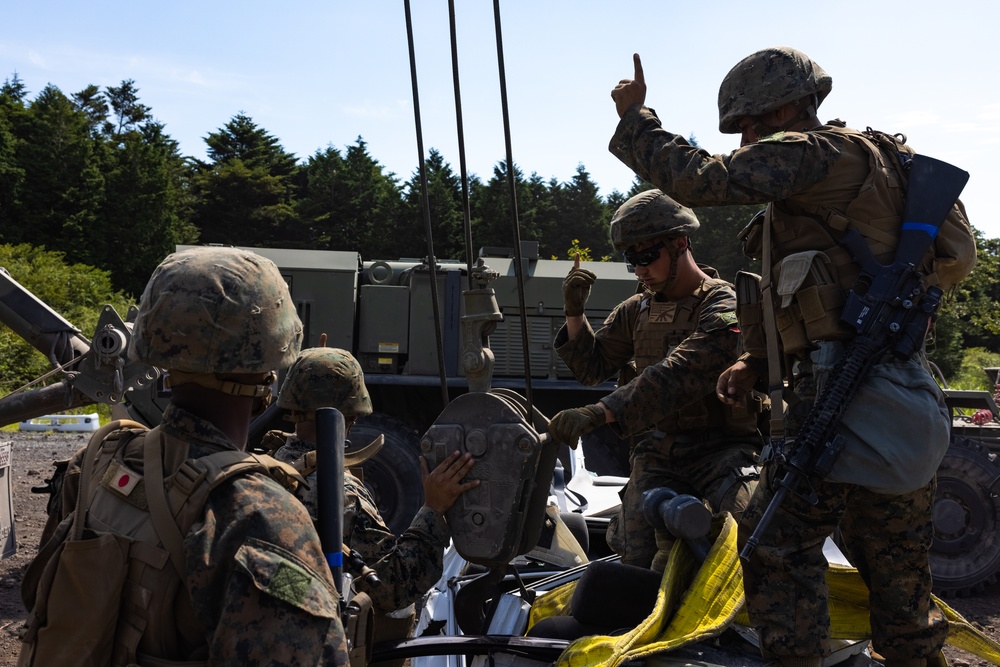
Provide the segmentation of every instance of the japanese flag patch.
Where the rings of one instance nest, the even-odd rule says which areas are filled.
[[[132,470],[116,461],[112,461],[102,481],[102,485],[109,490],[114,491],[123,496],[128,497],[142,480],[142,475]]]

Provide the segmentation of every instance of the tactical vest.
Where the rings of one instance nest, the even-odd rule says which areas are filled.
[[[672,350],[697,329],[703,304],[712,292],[720,289],[731,290],[730,284],[721,279],[709,278],[704,281],[696,293],[676,301],[658,301],[647,295],[643,296],[633,334],[634,357],[636,372],[640,373],[646,368],[661,362]],[[687,405],[668,414],[656,424],[657,430],[673,435],[685,432],[711,429],[722,435],[740,435],[756,433],[757,416],[745,408],[728,406],[717,400],[713,392],[701,400]]]
[[[762,258],[763,225],[771,225],[771,272],[761,289],[773,289],[777,329],[785,354],[800,355],[810,350],[812,341],[851,339],[853,331],[839,320],[847,292],[853,287],[860,269],[839,241],[850,229],[857,229],[866,240],[875,258],[883,264],[892,263],[898,243],[906,191],[906,175],[895,152],[912,155],[911,149],[888,135],[869,130],[864,133],[840,126],[826,126],[816,135],[833,134],[863,148],[868,157],[869,172],[856,197],[842,210],[825,205],[792,204],[786,200],[770,203],[764,216],[757,218],[742,233],[746,255]],[[947,291],[971,272],[976,260],[975,240],[962,205],[958,201],[945,221],[922,265],[926,284],[937,284]],[[835,176],[825,183],[831,192],[850,184],[837,184]]]
[[[196,618],[182,575],[186,570],[182,539],[203,514],[210,491],[234,476],[258,472],[281,478],[295,472],[269,457],[228,450],[188,460],[188,444],[160,430],[120,429],[117,421],[98,431],[88,444],[82,465],[75,510],[65,519],[28,568],[22,586],[22,596],[30,612],[18,666],[102,665],[167,667],[174,664],[193,666],[207,663],[206,632]],[[143,463],[141,473],[134,468],[140,459]]]

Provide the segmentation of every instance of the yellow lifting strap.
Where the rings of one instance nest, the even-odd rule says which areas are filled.
[[[676,543],[663,576],[654,610],[640,625],[623,635],[584,637],[570,644],[556,663],[556,667],[617,667],[627,661],[693,644],[718,635],[732,623],[748,625],[749,620],[743,607],[744,595],[737,545],[737,525],[731,516],[726,516],[718,536],[702,566],[695,571],[694,558],[680,540]],[[870,636],[866,587],[855,569],[841,566],[831,566],[827,575],[830,592],[831,636],[842,639],[866,639]],[[1000,665],[1000,644],[989,639],[948,606],[934,597],[949,622],[948,644]],[[540,595],[532,607],[528,625],[550,616],[567,614],[575,582]]]

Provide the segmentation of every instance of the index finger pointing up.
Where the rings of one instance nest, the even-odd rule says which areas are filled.
[[[644,83],[644,75],[640,57],[638,53],[634,53],[633,57],[634,65],[634,79],[640,83]]]

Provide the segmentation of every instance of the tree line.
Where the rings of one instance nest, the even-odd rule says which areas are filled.
[[[427,232],[419,168],[405,180],[388,171],[370,154],[363,138],[342,149],[327,145],[302,161],[284,149],[279,140],[242,112],[205,138],[207,160],[186,156],[142,101],[132,79],[102,90],[92,85],[68,97],[51,83],[30,100],[24,83],[14,74],[0,89],[0,242],[39,244],[64,253],[69,261],[109,270],[115,288],[138,296],[148,274],[177,244],[214,243],[234,245],[359,251],[365,260],[426,256]],[[593,259],[613,257],[608,224],[615,210],[627,197],[651,186],[637,180],[629,193],[614,192],[603,199],[582,163],[568,183],[524,173],[515,163],[512,171],[502,159],[487,180],[471,174],[466,185],[473,247],[512,245],[514,217],[507,178],[513,171],[520,239],[539,241],[542,257],[564,257],[570,247],[586,250]],[[465,197],[460,177],[439,152],[431,148],[423,166],[428,195],[431,236],[436,258],[465,260]],[[755,210],[751,207],[728,207],[703,227],[706,237],[732,238]],[[735,243],[706,242],[704,247],[718,253],[721,274],[731,276],[746,265]]]
[[[465,189],[459,175],[437,150],[431,149],[423,164],[404,180],[385,169],[371,153],[362,137],[342,149],[328,145],[301,161],[283,148],[280,141],[242,112],[205,137],[207,160],[185,156],[140,97],[133,79],[102,89],[93,85],[68,96],[51,83],[32,98],[15,72],[0,88],[0,245],[42,249],[62,255],[67,264],[106,271],[111,287],[127,300],[137,298],[154,267],[179,244],[216,243],[229,245],[359,251],[365,260],[426,256],[428,224],[436,258],[466,261],[466,198],[474,253],[482,246],[511,246],[515,219],[508,178],[514,178],[518,230],[522,240],[538,240],[542,257],[566,258],[579,250],[588,259],[616,259],[609,237],[609,221],[620,203],[651,185],[636,179],[628,193],[614,192],[603,198],[582,163],[567,183],[497,161],[489,178],[470,175]],[[959,369],[963,349],[974,346],[1000,352],[1000,320],[992,308],[1000,296],[1000,239],[984,239],[979,235],[979,261],[975,274],[949,299],[939,321],[936,359],[947,375]],[[759,207],[739,206],[697,209],[702,225],[692,241],[696,259],[715,268],[730,281],[738,270],[760,270],[741,254],[737,234]],[[425,178],[429,214],[426,218],[422,184]]]

